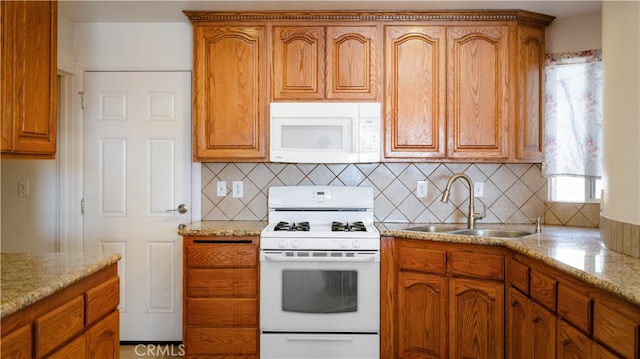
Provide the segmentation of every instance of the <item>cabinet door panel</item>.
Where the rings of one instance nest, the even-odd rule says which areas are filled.
[[[274,100],[298,99],[313,99],[318,100],[324,98],[325,78],[325,44],[324,27],[273,26],[273,96]]]
[[[2,25],[2,84],[1,109],[2,121],[2,152],[32,155],[46,155],[41,158],[54,158],[56,150],[57,111],[57,1],[15,1],[2,3],[3,20]]]
[[[531,302],[530,320],[532,327],[532,332],[530,336],[533,351],[531,358],[538,359],[555,359],[556,323],[556,319],[553,314],[534,302]]]
[[[194,160],[231,161],[266,160],[267,153],[266,126],[266,84],[268,79],[266,61],[266,33],[265,26],[204,26],[196,25],[193,30],[196,41],[194,51]]]
[[[452,158],[497,159],[507,159],[509,155],[509,143],[510,131],[508,120],[512,115],[509,92],[508,30],[506,26],[462,27],[448,28],[448,31],[448,112],[448,156]]]
[[[562,359],[574,359],[591,358],[591,342],[588,337],[577,330],[562,320],[558,320],[557,336],[557,358]]]
[[[399,277],[398,300],[398,326],[399,354],[401,358],[446,358],[446,335],[447,327],[446,323],[447,277],[414,273],[400,272]]]
[[[115,359],[119,358],[119,352],[120,348],[119,343],[119,311],[114,311],[87,331],[87,349],[89,358],[110,358]]]
[[[518,30],[518,41],[519,61],[518,68],[519,90],[518,97],[520,101],[517,125],[517,144],[516,157],[520,160],[541,162],[543,158],[543,108],[542,97],[544,74],[543,69],[545,54],[544,29],[521,26]]]
[[[449,301],[449,321],[450,331],[449,350],[452,358],[503,358],[504,346],[504,285],[499,282],[482,281],[456,278],[450,280]]]
[[[525,295],[513,288],[508,288],[508,294],[507,317],[507,359],[527,359],[531,358],[531,350],[532,344],[529,336],[530,332],[529,313],[529,300]]]
[[[369,26],[330,26],[326,28],[327,47],[326,52],[327,69],[326,78],[326,99],[362,99],[375,100],[378,96],[378,88],[380,62],[378,32],[377,25]]]
[[[385,96],[386,157],[401,158],[413,157],[432,158],[445,157],[445,150],[446,78],[446,51],[444,27],[415,26],[385,26]]]

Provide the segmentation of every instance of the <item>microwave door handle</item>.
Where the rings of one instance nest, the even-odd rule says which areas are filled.
[[[366,256],[358,257],[286,257],[279,255],[271,255],[267,254],[263,257],[268,261],[277,262],[343,262],[370,262],[375,260],[375,255]]]
[[[354,153],[358,153],[359,151],[359,135],[360,129],[359,122],[359,117],[353,117],[352,120],[353,124],[352,135],[352,152]]]

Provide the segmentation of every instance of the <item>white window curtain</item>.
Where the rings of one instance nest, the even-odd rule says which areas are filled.
[[[545,73],[546,78],[544,99],[545,119],[545,157],[543,165],[543,174],[548,177],[559,176],[570,176],[600,178],[602,174],[602,58],[601,49],[572,53],[546,54]]]

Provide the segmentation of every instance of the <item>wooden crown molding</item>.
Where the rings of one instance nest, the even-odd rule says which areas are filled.
[[[471,21],[475,22],[490,21],[511,21],[538,26],[548,26],[556,17],[523,10],[490,10],[432,11],[400,12],[378,11],[357,12],[349,11],[284,11],[241,12],[193,11],[186,10],[182,12],[194,23],[201,22],[236,21],[262,21],[285,20],[326,20],[346,21],[350,20],[365,21],[415,21],[462,22]]]

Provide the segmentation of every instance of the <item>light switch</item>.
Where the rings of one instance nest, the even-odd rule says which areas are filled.
[[[18,183],[18,197],[29,197],[30,195],[30,185],[29,181],[24,180],[20,180]]]
[[[479,198],[483,197],[484,195],[484,182],[475,182],[473,183],[474,187],[474,197]]]
[[[242,198],[243,196],[243,182],[241,181],[233,181],[232,186],[232,192],[233,198]]]
[[[428,193],[428,182],[426,181],[417,181],[417,183],[416,196],[419,198],[423,198],[427,197]]]

